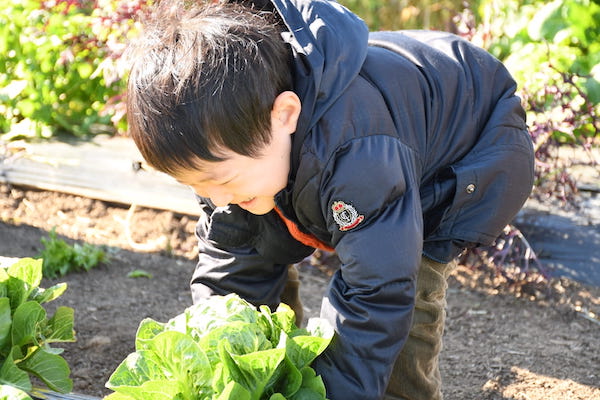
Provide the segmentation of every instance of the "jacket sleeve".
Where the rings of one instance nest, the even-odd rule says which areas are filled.
[[[199,249],[199,259],[191,281],[191,288],[194,304],[211,295],[218,294],[236,293],[248,301],[256,305],[265,304],[275,308],[280,302],[279,296],[286,282],[288,264],[299,262],[314,250],[294,240],[289,234],[274,212],[264,216],[253,215],[236,206],[214,208],[208,199],[199,198],[202,213],[196,228]]]
[[[369,400],[380,399],[385,391],[393,364],[408,335],[414,304],[416,272],[421,259],[423,225],[417,181],[419,163],[413,151],[392,137],[380,135],[355,140],[340,150],[326,169],[321,187],[322,205],[338,256],[343,264],[332,280],[322,306],[321,315],[333,324],[337,334],[333,343],[315,362],[314,367],[323,378],[330,398],[334,400],[354,399]]]

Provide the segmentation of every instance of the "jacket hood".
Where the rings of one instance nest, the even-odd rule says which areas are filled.
[[[368,41],[368,28],[360,18],[335,1],[321,0],[271,0],[284,21],[289,31],[283,34],[283,38],[291,46],[293,55],[294,90],[301,99],[302,109],[296,132],[297,139],[304,136],[316,123],[327,109],[341,94],[358,74],[366,57]]]

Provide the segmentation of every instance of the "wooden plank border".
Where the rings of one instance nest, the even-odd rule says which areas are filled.
[[[143,159],[131,139],[120,137],[104,137],[100,136],[85,141],[72,139],[29,143],[17,142],[7,143],[5,156],[0,158],[0,182],[45,190],[62,192],[127,205],[135,205],[164,210],[169,210],[177,213],[195,216],[199,215],[199,208],[191,189],[180,184],[168,175],[146,168],[135,168],[142,163]]]

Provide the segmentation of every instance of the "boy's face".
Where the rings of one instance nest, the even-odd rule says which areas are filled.
[[[197,161],[198,168],[180,171],[172,176],[181,183],[190,186],[201,197],[209,198],[217,206],[225,206],[229,204],[236,204],[240,207],[254,214],[261,215],[270,212],[275,206],[274,198],[277,193],[286,187],[290,168],[291,135],[295,130],[300,108],[300,102],[296,95],[291,92],[284,92],[277,97],[271,115],[272,137],[271,142],[262,149],[259,157],[255,158],[244,156],[225,149],[221,150],[218,155],[226,159],[219,162]]]

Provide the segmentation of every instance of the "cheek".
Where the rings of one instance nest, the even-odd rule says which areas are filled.
[[[204,189],[200,187],[192,186],[190,186],[196,195],[197,195],[204,198],[209,198],[208,192]]]
[[[277,191],[283,190],[287,185],[288,184],[289,176],[289,168],[288,168],[284,170],[281,170],[279,176],[278,176],[276,181],[278,185]]]
[[[275,165],[270,165],[268,170],[264,172],[261,178],[264,182],[264,186],[268,186],[271,192],[277,192],[283,189],[287,185],[289,176],[289,166],[284,163],[279,163]]]

